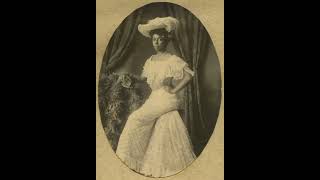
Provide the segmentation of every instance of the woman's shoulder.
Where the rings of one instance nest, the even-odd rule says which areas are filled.
[[[186,63],[182,58],[178,56],[173,54],[171,57],[171,61],[170,62],[174,64],[183,65],[187,64]]]
[[[152,61],[152,56],[154,55],[152,55],[148,58],[147,59],[145,62],[145,65],[150,63],[151,59]]]

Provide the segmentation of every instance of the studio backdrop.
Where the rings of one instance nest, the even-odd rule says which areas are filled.
[[[185,90],[184,108],[180,112],[183,120],[187,128],[194,147],[195,153],[198,157],[206,145],[212,134],[219,114],[221,95],[221,72],[218,58],[214,46],[214,42],[210,37],[206,29],[198,19],[188,10],[180,6],[169,3],[151,3],[136,10],[123,20],[119,27],[117,28],[108,44],[103,59],[100,73],[99,84],[99,106],[102,123],[104,127],[108,126],[108,118],[106,118],[106,108],[108,104],[105,97],[105,90],[103,85],[107,80],[108,75],[115,73],[131,73],[140,76],[145,62],[151,55],[155,53],[150,40],[142,36],[138,31],[137,25],[147,23],[148,20],[158,17],[172,16],[180,21],[179,29],[175,31],[173,40],[168,46],[168,51],[180,57],[188,63],[190,67],[195,73],[191,83],[188,84]]]

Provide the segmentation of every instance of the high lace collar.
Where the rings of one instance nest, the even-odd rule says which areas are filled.
[[[172,54],[168,53],[169,52],[164,52],[164,53],[152,55],[151,60],[151,61],[155,62],[164,61],[168,60],[171,56],[172,58]]]

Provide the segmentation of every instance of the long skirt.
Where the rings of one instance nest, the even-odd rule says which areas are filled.
[[[157,177],[165,177],[177,173],[187,167],[195,158],[191,142],[186,128],[177,110],[178,106],[178,99],[176,95],[168,93],[162,87],[160,89],[153,91],[144,104],[130,115],[127,121],[119,140],[116,153],[121,160],[131,169],[137,172],[148,176]]]

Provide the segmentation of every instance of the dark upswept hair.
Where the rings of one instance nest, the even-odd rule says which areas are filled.
[[[151,37],[155,34],[166,36],[164,37],[166,38],[168,42],[174,39],[173,38],[173,37],[171,33],[167,32],[165,28],[158,28],[160,29],[155,29],[150,31],[150,33],[149,33]]]
[[[155,29],[150,31],[150,36],[152,37],[154,34],[163,35],[167,37],[169,36],[169,33],[163,28],[159,28],[161,29]]]

